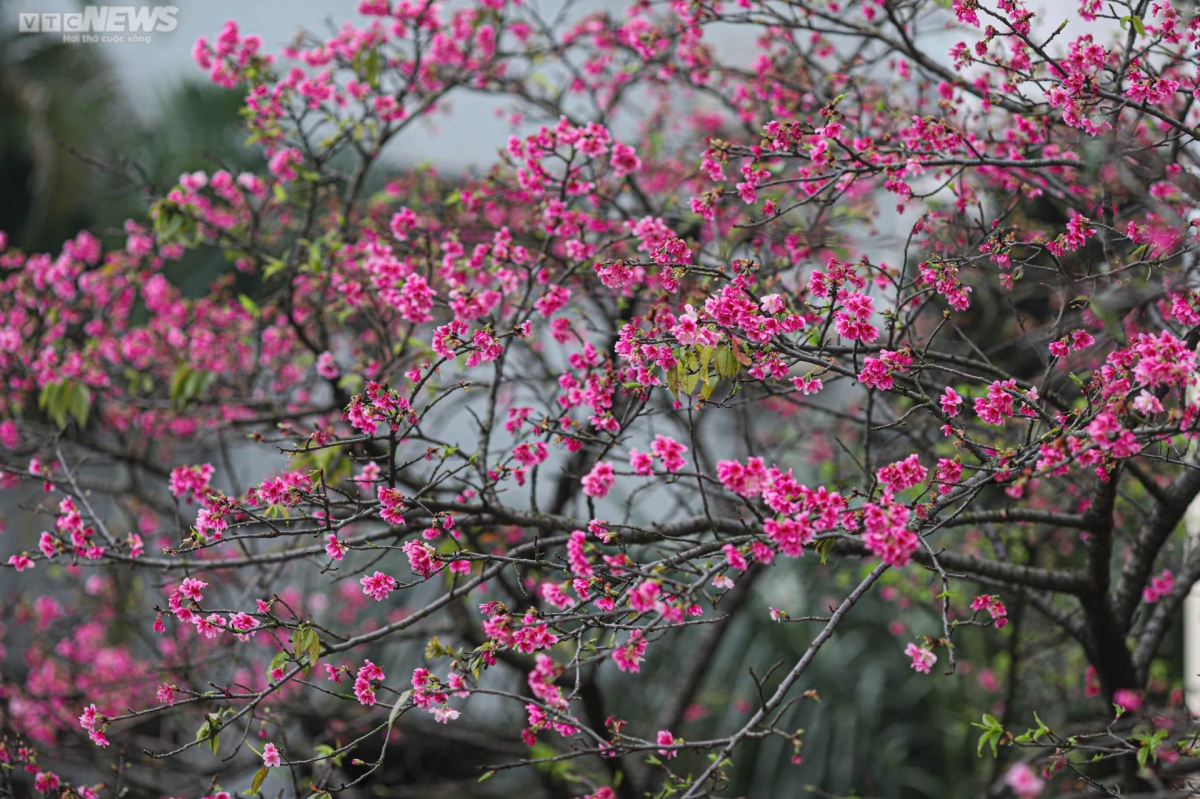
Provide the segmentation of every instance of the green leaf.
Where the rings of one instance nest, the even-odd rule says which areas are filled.
[[[268,668],[268,678],[270,678],[270,674],[276,669],[282,668],[289,661],[289,654],[285,651],[281,651],[274,656]]]
[[[39,409],[44,410],[57,427],[62,427],[65,423],[70,401],[70,381],[64,380],[47,384],[39,394],[38,405]]]
[[[51,402],[53,393],[59,390],[59,383],[49,383],[42,388],[39,394],[38,401],[38,406],[39,410],[47,410]]]
[[[972,723],[971,726],[979,728],[984,731],[980,736],[977,749],[977,753],[981,758],[984,746],[990,744],[994,758],[997,754],[997,749],[999,741],[1003,738],[1004,731],[998,720],[988,714],[982,715],[982,723]]]
[[[1120,25],[1123,30],[1126,29],[1128,24],[1132,24],[1132,26],[1138,35],[1145,35],[1145,30],[1144,23],[1141,17],[1137,15],[1128,15],[1120,18]]]
[[[269,258],[263,271],[263,276],[264,280],[269,279],[286,268],[286,262],[277,258]]]
[[[489,770],[482,775],[478,780],[478,784],[479,783],[485,782],[496,774],[496,770]]]
[[[1034,716],[1035,720],[1038,724],[1038,728],[1034,733],[1034,741],[1038,740],[1041,736],[1050,733],[1049,729],[1040,718],[1035,711]]]
[[[711,346],[705,346],[699,350],[699,370],[703,379],[706,384],[710,383],[709,366],[716,349]]]
[[[157,237],[162,242],[171,242],[177,235],[182,228],[184,220],[181,215],[174,213],[170,213],[162,212],[155,220],[154,226]]]
[[[715,353],[715,363],[718,375],[723,378],[728,379],[737,375],[740,370],[740,365],[734,353],[731,345],[726,343],[719,346]]]
[[[307,649],[307,628],[302,624],[293,631],[290,639],[291,649],[294,657],[298,659],[303,651]]]
[[[219,746],[219,735],[215,732],[216,716],[206,716],[204,721],[197,732],[196,737],[196,742],[206,743],[213,755],[217,757]]]
[[[316,631],[309,629],[309,636],[308,645],[309,667],[311,668],[315,666],[320,656],[320,642],[319,637]]]
[[[172,376],[169,389],[169,399],[173,402],[177,402],[182,394],[184,385],[187,379],[192,373],[191,367],[185,364],[182,364],[177,367]]]
[[[681,364],[675,364],[677,365],[665,371],[669,389],[674,395],[678,395],[680,388],[680,374]]]
[[[258,793],[265,779],[269,772],[269,769],[265,766],[263,766],[258,769],[253,778],[251,785],[251,793]]]
[[[543,762],[535,764],[536,769],[553,777],[564,779],[571,769],[571,764],[567,761],[558,761],[556,762]],[[546,743],[536,742],[531,750],[531,758],[538,760],[549,760],[560,754],[555,748]]]
[[[1147,762],[1151,760],[1158,762],[1157,751],[1167,736],[1167,730],[1158,730],[1151,732],[1144,727],[1138,727],[1131,736],[1132,740],[1137,741],[1140,745],[1137,755],[1139,767],[1145,767]]]
[[[816,544],[815,548],[821,559],[821,564],[825,565],[829,555],[832,551],[835,541],[833,538],[828,538],[820,541]]]
[[[247,295],[243,293],[238,295],[239,302],[246,311],[252,316],[256,318],[260,315],[260,309],[257,303]]]
[[[81,383],[71,381],[70,385],[68,405],[70,414],[74,418],[81,429],[86,426],[91,405],[92,397],[90,390]]]
[[[412,689],[403,692],[397,700],[390,712],[387,723],[388,729],[390,730],[401,713],[405,704],[412,694]]]
[[[338,387],[351,395],[359,393],[362,389],[364,382],[362,376],[355,374],[348,374],[341,377],[338,382]]]
[[[175,398],[177,403],[181,407],[186,406],[188,402],[204,393],[215,376],[207,371],[190,370],[183,380],[179,390],[179,395]]]
[[[367,55],[365,67],[365,75],[367,83],[374,88],[378,88],[380,69],[380,57],[378,49],[371,49]]]
[[[684,393],[691,395],[695,390],[700,380],[699,363],[699,357],[693,352],[686,354],[686,362],[682,362],[679,367],[683,372],[680,381],[680,386]]]

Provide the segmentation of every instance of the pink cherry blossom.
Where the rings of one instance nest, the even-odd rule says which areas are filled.
[[[381,601],[387,598],[390,593],[394,590],[397,584],[395,579],[377,570],[373,575],[364,577],[359,581],[363,587],[363,593],[376,601]]]
[[[909,643],[905,650],[905,654],[911,658],[911,665],[912,669],[920,673],[929,674],[933,665],[937,662],[937,657],[931,650],[921,647],[914,643]]]
[[[267,743],[264,747],[262,758],[264,767],[269,768],[275,768],[280,767],[282,763],[280,752],[274,743]]]

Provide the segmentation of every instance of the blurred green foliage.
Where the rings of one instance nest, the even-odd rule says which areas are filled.
[[[64,44],[52,37],[0,29],[0,198],[0,229],[9,234],[11,244],[27,251],[56,252],[63,242],[85,227],[101,235],[119,236],[124,219],[145,216],[152,192],[163,192],[185,171],[223,167],[235,171],[262,167],[261,152],[243,147],[245,136],[237,124],[243,96],[196,80],[183,82],[158,98],[130,98],[100,45]]]

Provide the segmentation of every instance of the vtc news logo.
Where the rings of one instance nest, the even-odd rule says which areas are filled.
[[[18,17],[18,33],[40,33],[63,34],[65,39],[85,35],[82,40],[97,41],[95,34],[149,33],[154,32],[169,33],[177,27],[178,6],[88,6],[80,12],[19,12]],[[125,37],[106,37],[105,41],[117,40]]]

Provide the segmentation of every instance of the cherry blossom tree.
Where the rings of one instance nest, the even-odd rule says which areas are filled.
[[[869,594],[882,593],[904,611],[888,649],[931,682],[964,668],[958,653],[982,640],[996,652],[1002,700],[974,708],[982,795],[1186,795],[1200,752],[1165,646],[1200,570],[1200,554],[1184,549],[1181,519],[1200,489],[1195,450],[1200,297],[1195,288],[1200,15],[1165,2],[1083,0],[1060,26],[1020,0],[641,2],[609,12],[496,0],[447,8],[419,0],[373,0],[329,36],[306,35],[275,54],[231,21],[192,53],[215,84],[244,94],[249,143],[268,158],[262,175],[199,164],[119,234],[81,232],[57,253],[26,253],[0,240],[0,429],[6,489],[37,516],[7,533],[2,783],[51,795],[366,796],[403,757],[399,735],[423,719],[469,735],[510,733],[515,747],[470,767],[484,781],[533,772],[555,797],[734,796],[749,791],[736,767],[747,746],[777,740],[800,769],[806,740],[793,711],[815,701],[810,667]],[[803,626],[808,648],[787,663],[743,662],[755,695],[717,735],[687,740],[683,728],[729,629],[773,580],[819,580],[820,608],[771,607],[773,620]],[[458,177],[399,164],[405,138],[467,94],[499,101],[513,130],[488,170]],[[185,295],[163,273],[217,253],[231,266],[200,296]],[[644,668],[670,663],[670,683],[638,683]],[[1056,698],[1025,714],[1013,702],[1018,693]],[[630,691],[639,697],[636,719],[610,712]]]

